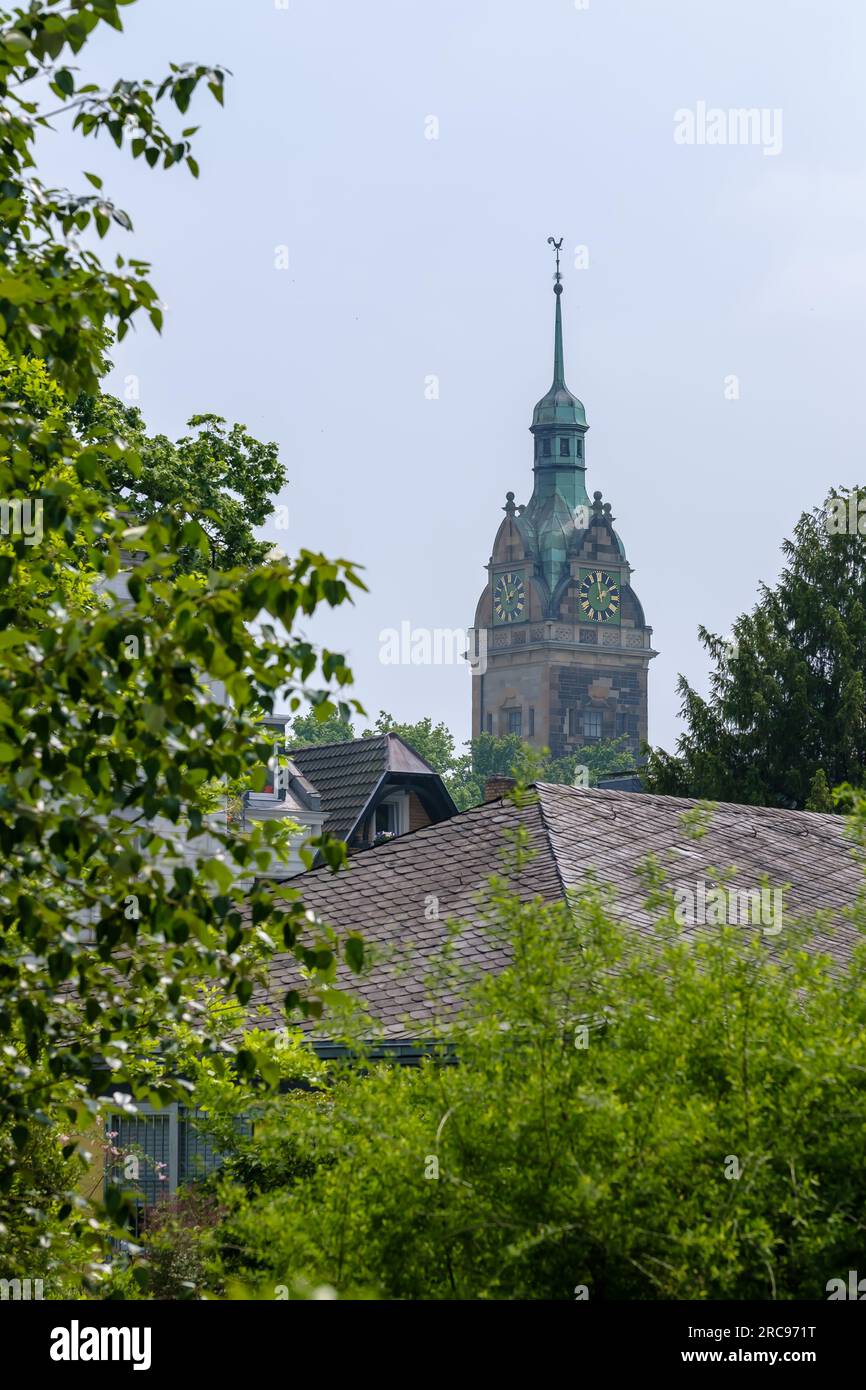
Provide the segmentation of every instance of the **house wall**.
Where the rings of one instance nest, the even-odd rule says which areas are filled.
[[[416,793],[412,792],[409,798],[409,823],[408,827],[410,832],[424,827],[432,823],[431,819]]]

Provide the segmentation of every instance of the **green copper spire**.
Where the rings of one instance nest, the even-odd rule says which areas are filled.
[[[554,368],[553,382],[549,391],[537,404],[533,413],[533,427],[541,425],[577,425],[586,427],[586,418],[584,406],[568,389],[565,383],[562,331],[561,297],[563,290],[559,259],[563,238],[558,241],[549,236],[548,243],[554,246],[556,254],[556,267],[554,290],[556,298],[555,321]]]
[[[565,388],[562,333],[561,298],[563,288],[561,283],[560,262],[560,251],[564,238],[556,242],[553,237],[548,237],[548,243],[554,245],[556,256],[556,266],[554,292],[556,297],[555,320],[555,342],[553,387]]]
[[[531,429],[534,439],[534,480],[533,493],[521,519],[521,525],[535,559],[537,571],[552,593],[567,568],[567,559],[574,537],[587,527],[590,501],[585,488],[585,438],[588,428],[583,404],[570,392],[565,382],[561,300],[563,288],[560,266],[560,251],[564,240],[550,237],[548,241],[556,251],[555,296],[554,370],[551,388],[535,407]]]

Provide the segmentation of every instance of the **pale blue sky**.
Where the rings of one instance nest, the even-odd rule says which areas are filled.
[[[611,502],[660,655],[650,669],[650,740],[671,747],[677,732],[676,673],[706,685],[698,623],[722,633],[780,568],[779,543],[803,508],[820,502],[828,484],[863,480],[861,429],[866,298],[866,195],[862,89],[866,6],[851,0],[588,0],[426,0],[179,0],[143,0],[126,12],[127,37],[106,32],[85,51],[88,78],[160,75],[170,59],[220,61],[233,69],[224,112],[203,98],[177,127],[200,121],[198,184],[184,172],[152,173],[108,147],[57,136],[43,142],[47,177],[80,189],[80,169],[97,171],[136,227],[117,247],[149,258],[168,309],[163,339],[143,327],[117,350],[113,390],[135,373],[150,426],[177,435],[190,413],[214,410],[279,444],[288,469],[289,530],[267,532],[284,548],[313,547],[363,563],[371,594],[308,630],[350,656],[360,700],[408,721],[429,713],[468,737],[471,679],[463,667],[382,666],[378,634],[387,627],[468,627],[507,490],[526,502],[531,488],[531,408],[551,382],[553,300],[548,234],[590,249],[587,270],[565,262],[566,375],[589,417],[587,485]],[[675,110],[708,106],[782,109],[782,152],[769,157],[758,146],[680,146],[673,141]],[[739,377],[740,400],[725,399],[725,377]],[[427,375],[439,376],[439,400],[424,398]],[[288,246],[289,271],[275,269],[275,247]],[[439,140],[424,138],[429,115],[439,119]]]

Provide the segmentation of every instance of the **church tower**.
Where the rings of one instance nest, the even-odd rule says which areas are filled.
[[[548,747],[555,758],[584,746],[625,736],[636,759],[647,736],[647,682],[649,662],[655,654],[641,604],[631,585],[631,569],[609,505],[596,490],[591,503],[585,487],[587,422],[584,406],[566,387],[564,373],[559,242],[549,239],[556,251],[553,385],[532,412],[534,490],[527,505],[516,506],[510,491],[487,568],[488,579],[476,610],[473,646],[473,738],[485,732],[500,737],[516,733],[533,747]]]

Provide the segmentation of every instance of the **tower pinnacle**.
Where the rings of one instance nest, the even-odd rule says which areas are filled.
[[[553,245],[556,257],[556,269],[554,279],[554,292],[556,297],[554,370],[553,389],[565,387],[562,335],[561,303],[560,299],[563,289],[560,267],[560,251],[564,240],[562,236],[558,242],[551,235],[547,243]]]
[[[545,426],[551,427],[551,435],[562,427],[576,427],[585,434],[587,427],[584,405],[569,391],[565,383],[561,302],[563,287],[560,266],[560,252],[564,239],[549,237],[547,242],[554,247],[556,258],[556,269],[554,277],[554,291],[556,298],[555,322],[554,363],[553,382],[548,392],[537,404],[533,413],[532,432],[536,433],[538,427]],[[563,457],[570,455],[575,460],[577,455],[570,450],[561,452]],[[555,455],[561,456],[558,447]],[[550,456],[550,449],[543,456]]]
[[[554,246],[556,256],[555,289],[554,293],[561,294],[560,252],[564,239],[562,236],[558,242],[551,236],[548,239],[548,243]]]

